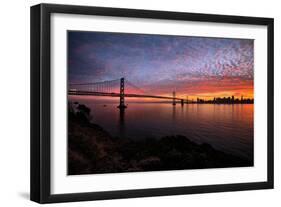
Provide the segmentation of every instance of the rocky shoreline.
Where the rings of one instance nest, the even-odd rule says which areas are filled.
[[[94,124],[89,121],[90,111],[86,106],[77,103],[74,111],[73,106],[69,106],[68,127],[68,174],[71,175],[85,174],[106,173],[150,171],[194,169],[213,168],[238,167],[252,166],[253,162],[246,159],[222,152],[215,149],[210,145],[206,143],[200,144],[190,141],[187,137],[179,135],[175,136],[167,136],[159,139],[149,138],[142,140],[136,140],[125,138],[113,137],[98,125]]]

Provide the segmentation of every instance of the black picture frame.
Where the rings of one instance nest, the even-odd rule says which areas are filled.
[[[269,189],[273,188],[273,183],[274,171],[273,167],[274,163],[273,130],[273,122],[274,118],[273,109],[274,84],[273,71],[273,65],[274,24],[274,20],[269,18],[221,15],[186,13],[161,11],[143,10],[112,8],[81,6],[46,4],[40,4],[31,7],[31,92],[31,153],[30,196],[31,200],[40,203],[64,202],[93,200],[127,198],[153,196],[159,196],[187,194],[234,191],[261,189]],[[51,97],[50,84],[51,77],[50,70],[50,33],[51,29],[50,24],[50,15],[53,13],[59,13],[123,17],[146,18],[155,19],[176,20],[200,22],[209,22],[257,25],[263,25],[267,26],[267,44],[268,42],[267,55],[268,62],[267,69],[268,79],[267,86],[268,98],[267,96],[268,112],[267,123],[268,127],[267,138],[267,181],[263,182],[255,182],[232,184],[206,185],[200,186],[173,187],[161,188],[96,192],[91,192],[68,194],[51,194],[50,190],[51,186],[50,171],[51,167],[50,152],[51,145],[50,140],[51,107],[50,102]]]

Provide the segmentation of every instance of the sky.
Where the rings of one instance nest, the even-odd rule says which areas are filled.
[[[135,34],[96,32],[68,31],[68,77],[69,83],[82,83],[108,81],[118,79],[125,76],[125,81],[132,83],[140,88],[148,94],[157,95],[171,95],[174,90],[179,97],[186,97],[212,99],[213,97],[234,96],[239,97],[242,95],[245,97],[253,98],[254,56],[254,40],[246,39],[237,39],[198,37],[163,35]]]

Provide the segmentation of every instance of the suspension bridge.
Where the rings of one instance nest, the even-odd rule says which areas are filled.
[[[149,98],[162,99],[171,100],[173,105],[176,105],[177,102],[179,102],[183,105],[184,103],[188,103],[188,100],[184,100],[183,98],[176,97],[176,93],[177,92],[173,91],[172,96],[168,96],[154,95],[146,94],[145,91],[135,85],[129,81],[127,79],[126,82],[124,77],[120,79],[100,82],[88,83],[69,84],[69,86],[68,95],[91,96],[99,96],[118,97],[120,101],[118,108],[123,109],[127,107],[125,103],[125,97],[144,98]]]

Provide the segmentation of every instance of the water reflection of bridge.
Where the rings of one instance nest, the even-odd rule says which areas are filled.
[[[183,98],[176,97],[176,93],[177,92],[173,91],[173,96],[169,96],[151,95],[147,94],[141,89],[130,82],[126,80],[126,82],[125,83],[125,78],[115,80],[99,82],[91,83],[88,83],[70,84],[70,87],[68,91],[68,95],[91,96],[101,96],[114,97],[118,97],[120,98],[120,102],[118,108],[123,109],[127,107],[125,103],[125,97],[140,98],[152,98],[157,99],[172,100],[172,104],[174,105],[178,102],[180,102],[183,106],[183,104],[188,102],[188,100],[184,100]],[[125,86],[129,88],[134,91],[138,92],[140,93],[126,93]],[[120,88],[118,93],[117,91],[116,93],[116,83],[118,83]]]

